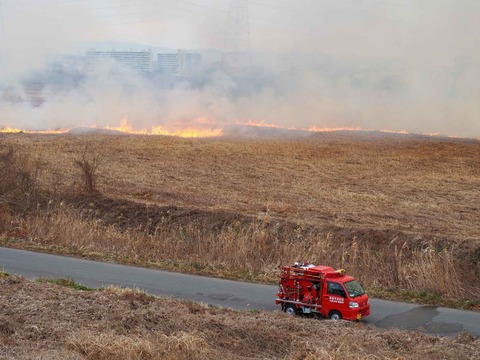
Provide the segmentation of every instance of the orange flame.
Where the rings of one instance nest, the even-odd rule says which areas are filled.
[[[282,128],[278,125],[273,123],[268,123],[264,120],[261,120],[256,122],[252,120],[249,120],[245,123],[237,123],[240,125],[257,127],[276,128]]]
[[[196,138],[215,137],[219,137],[223,135],[223,130],[219,128],[213,129],[208,129],[186,128],[178,130],[168,130],[160,126],[154,128],[152,128],[151,135],[157,135],[176,136],[186,138]]]
[[[114,131],[126,134],[141,135],[155,135],[172,136],[186,138],[197,138],[220,137],[224,135],[223,129],[217,126],[219,123],[203,117],[200,117],[193,120],[190,124],[178,123],[174,127],[153,126],[149,129],[134,129],[129,123],[127,118],[122,119],[120,126],[111,126],[99,127],[95,125],[89,127],[96,129],[102,129]],[[249,120],[246,122],[236,122],[235,124],[243,126],[270,128],[298,131],[319,132],[358,131],[374,131],[376,130],[357,127],[320,127],[314,126],[307,128],[285,127],[274,123],[270,123],[264,120],[255,121]],[[68,132],[72,129],[60,129],[30,130],[5,127],[0,129],[0,133],[15,133],[38,134],[63,134]],[[405,135],[414,134],[404,130],[393,130],[383,129],[378,132]],[[421,135],[436,137],[439,136],[445,136],[451,138],[462,138],[458,136],[448,136],[437,133],[422,133]],[[226,122],[222,125],[228,125]]]
[[[223,135],[223,131],[221,128],[205,129],[196,128],[191,126],[184,127],[179,129],[170,130],[162,126],[157,126],[153,127],[149,130],[138,130],[134,129],[129,125],[128,121],[125,117],[121,122],[121,125],[118,127],[106,126],[105,129],[110,130],[116,131],[129,134],[144,135],[155,135],[174,136],[186,138],[197,138],[214,137],[218,137]],[[207,122],[202,119],[202,123],[207,123]]]
[[[8,128],[0,128],[0,133],[17,133],[38,134],[61,134],[66,133],[71,130],[69,129],[56,129],[36,130],[29,130],[13,128],[6,127]]]
[[[381,129],[380,132],[385,133],[398,134],[409,135],[410,133],[408,131],[404,130],[397,131],[393,130]],[[426,134],[424,135],[438,136],[441,134]]]
[[[110,130],[129,134],[145,135],[148,135],[148,131],[144,130],[135,130],[129,125],[128,121],[129,120],[125,118],[121,120],[121,125],[119,126],[114,126],[106,125],[103,129]]]
[[[149,130],[142,129],[140,130],[135,129],[128,123],[128,119],[124,118],[121,122],[120,126],[112,126],[108,125],[104,127],[99,127],[95,125],[89,127],[96,129],[102,129],[114,131],[127,134],[144,135],[156,135],[173,136],[187,138],[195,138],[218,137],[223,136],[223,129],[219,128],[197,128],[193,126],[181,126],[176,129],[170,129],[160,126],[153,127]],[[46,130],[27,130],[5,127],[7,128],[0,128],[0,133],[17,133],[40,134],[61,134],[69,132],[72,129]],[[194,122],[201,124],[210,124],[210,122],[206,119],[201,118]]]
[[[289,130],[303,131],[314,132],[325,132],[348,131],[359,131],[366,130],[359,127],[325,127],[321,128],[316,126],[313,126],[308,128],[286,127],[273,123],[269,123],[264,120],[256,121],[250,120],[246,122],[237,122],[237,125],[257,127],[271,128]]]
[[[357,127],[329,127],[321,128],[314,126],[304,130],[306,130],[312,132],[327,132],[346,131],[360,131],[364,130],[364,129]]]

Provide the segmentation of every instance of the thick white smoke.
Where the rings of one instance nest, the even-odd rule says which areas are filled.
[[[58,86],[49,85],[41,91],[47,100],[39,106],[27,101],[1,101],[0,106],[0,126],[33,129],[118,125],[125,116],[134,128],[140,129],[160,125],[170,125],[202,118],[221,124],[252,121],[261,121],[289,128],[330,127],[352,127],[454,135],[480,138],[480,62],[478,41],[480,33],[476,15],[480,9],[479,1],[465,0],[460,4],[452,0],[399,1],[387,0],[345,1],[308,0],[270,2],[265,0],[264,8],[250,4],[253,57],[255,65],[263,70],[248,80],[231,78],[219,68],[193,81],[184,80],[170,86],[125,70],[105,68],[87,75],[81,74],[79,81],[60,90]],[[40,69],[52,59],[51,54],[68,53],[76,42],[102,40],[114,35],[116,40],[128,40],[160,46],[165,44],[192,47],[207,47],[219,44],[219,22],[207,16],[194,16],[195,12],[202,12],[201,7],[191,12],[191,16],[175,22],[175,15],[182,14],[178,8],[163,24],[148,21],[141,32],[138,25],[126,25],[121,32],[104,26],[104,19],[80,2],[72,4],[55,2],[55,7],[46,7],[51,1],[41,0],[37,3],[29,2],[28,12],[11,19],[5,13],[6,41],[2,48],[2,90],[27,99],[22,83],[31,71]],[[223,8],[224,2],[212,0],[202,3],[205,9]],[[168,11],[168,2],[160,1],[158,10]],[[138,18],[146,9],[138,7]]]

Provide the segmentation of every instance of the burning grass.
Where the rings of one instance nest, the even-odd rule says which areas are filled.
[[[0,239],[4,244],[225,277],[269,282],[276,280],[276,267],[297,260],[307,260],[346,268],[378,295],[390,297],[401,289],[424,301],[437,302],[450,298],[474,309],[480,302],[480,262],[477,254],[480,248],[480,229],[477,225],[480,214],[480,142],[386,135],[324,134],[301,139],[248,140],[234,139],[197,140],[141,136],[1,135],[2,143],[11,145],[17,152],[41,154],[38,159],[42,171],[34,172],[42,191],[36,191],[36,198],[23,199],[22,191],[8,197],[12,201],[40,204],[19,216],[10,203],[1,213],[2,232]],[[81,192],[84,187],[82,176],[74,162],[83,154],[87,145],[89,149],[101,149],[103,162],[98,165],[98,194],[88,195]]]
[[[54,359],[277,359],[321,359],[354,358],[389,359],[407,358],[411,359],[440,358],[457,359],[476,358],[480,356],[479,338],[463,333],[454,338],[440,338],[413,332],[390,330],[381,332],[372,328],[366,328],[360,323],[336,322],[306,318],[292,318],[282,313],[242,312],[161,298],[156,298],[137,291],[120,290],[80,291],[50,283],[32,282],[19,277],[0,278],[0,309],[0,358],[27,359],[31,358]]]

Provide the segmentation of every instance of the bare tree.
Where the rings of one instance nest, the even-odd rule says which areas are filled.
[[[81,171],[82,182],[83,186],[82,187],[84,192],[88,194],[95,194],[99,192],[97,186],[97,180],[98,176],[97,171],[100,164],[103,159],[104,152],[104,148],[102,144],[94,141],[90,141],[85,143],[84,149],[80,157],[74,160],[75,163]]]

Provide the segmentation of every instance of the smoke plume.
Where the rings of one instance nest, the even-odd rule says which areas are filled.
[[[166,79],[156,74],[145,76],[112,64],[87,72],[79,65],[71,67],[60,54],[85,54],[79,43],[111,40],[136,42],[156,46],[187,47],[194,49],[220,47],[226,1],[212,0],[193,7],[186,2],[172,8],[166,0],[138,8],[134,19],[92,9],[83,3],[40,0],[36,2],[24,1],[24,8],[18,9],[6,2],[4,6],[5,34],[1,52],[0,93],[0,126],[24,129],[48,129],[87,126],[118,126],[125,117],[133,128],[146,129],[160,125],[170,127],[197,121],[226,125],[251,121],[297,129],[350,127],[377,130],[385,129],[418,133],[432,133],[480,138],[480,65],[479,50],[480,28],[477,21],[480,5],[479,1],[465,0],[460,4],[452,0],[398,1],[391,0],[343,1],[264,1],[263,5],[250,3],[253,72],[244,76],[232,76],[221,67],[221,50],[208,52],[212,61],[206,64],[207,52],[198,50],[204,55],[204,67],[194,77]],[[96,0],[96,9],[125,6],[129,2]],[[154,11],[163,11],[157,22],[147,17]],[[32,99],[32,93],[40,90],[42,99]],[[123,26],[108,23],[112,17],[116,23],[126,22]]]

